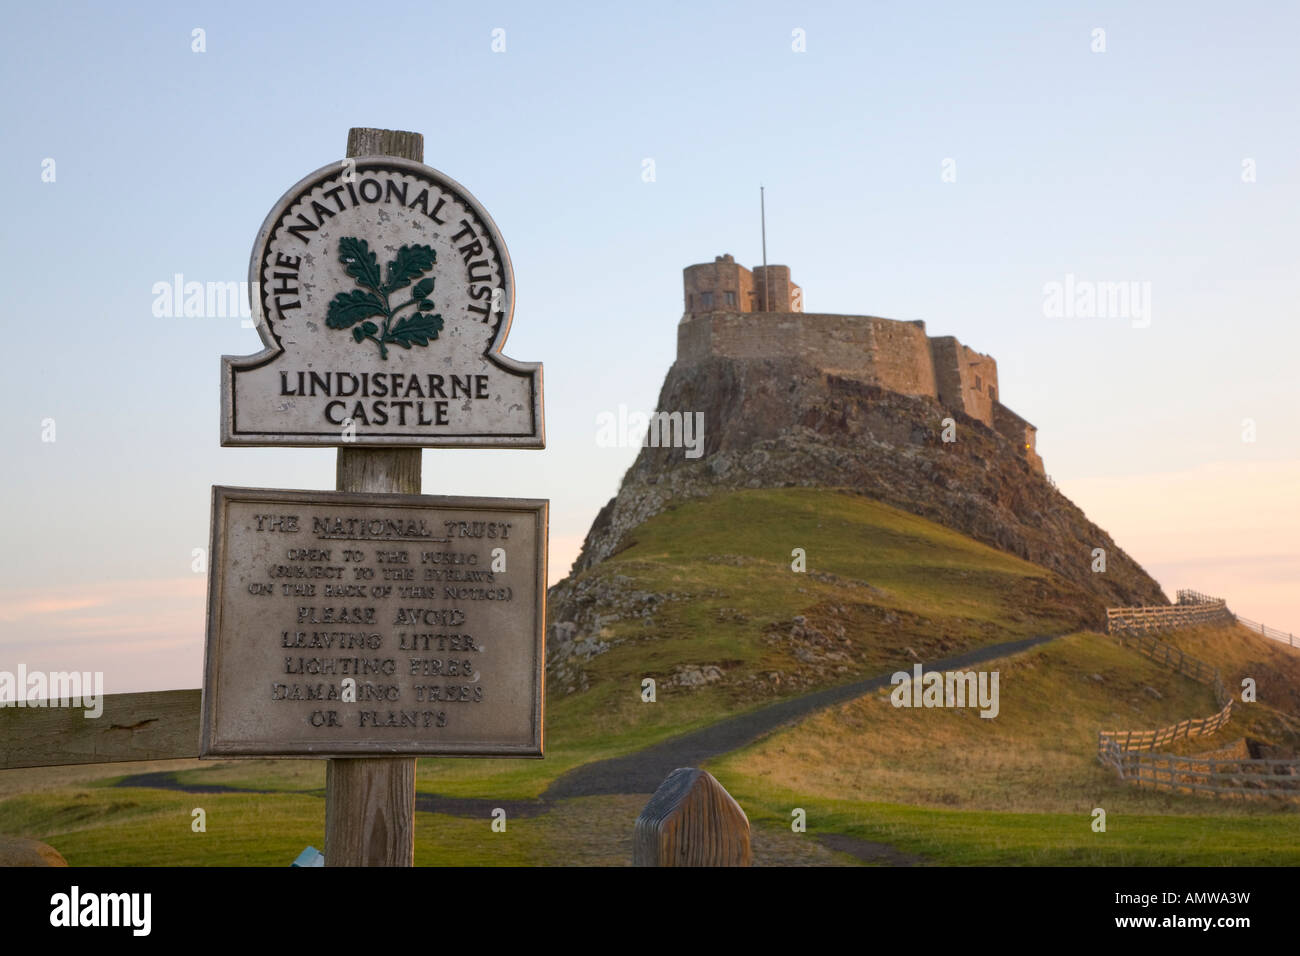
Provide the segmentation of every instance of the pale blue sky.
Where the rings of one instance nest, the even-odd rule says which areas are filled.
[[[0,45],[5,223],[0,254],[5,285],[4,474],[0,657],[53,667],[133,664],[108,690],[198,685],[203,581],[190,571],[192,549],[207,545],[210,484],[332,488],[334,451],[219,448],[219,356],[259,351],[257,334],[234,318],[154,318],[154,282],[244,280],[253,236],[274,201],[303,175],[343,155],[349,125],[413,129],[426,134],[426,162],[466,185],[497,220],[514,262],[518,305],[506,354],[545,365],[548,448],[540,452],[425,451],[425,492],[551,498],[553,571],[563,572],[636,450],[597,448],[595,418],[603,410],[652,408],[674,352],[682,267],[728,251],[747,264],[759,262],[757,183],[768,186],[768,259],[790,264],[808,310],[916,318],[998,359],[1002,400],[1036,424],[1048,472],[1168,588],[1223,586],[1240,613],[1300,629],[1297,400],[1300,125],[1297,121],[1299,11],[1291,4],[666,4],[585,8],[572,4],[218,4],[13,6]],[[1151,283],[1152,324],[1139,330],[1124,318],[1045,318],[1043,284],[1065,278]],[[191,52],[193,28],[206,30],[206,53]],[[44,418],[56,420],[57,442],[40,441]],[[492,29],[505,29],[506,52],[492,53]],[[56,182],[41,182],[43,159],[56,160]],[[806,30],[807,52],[792,51],[792,30]],[[1242,442],[1242,419],[1256,421],[1257,441]],[[1242,160],[1254,160],[1258,181],[1242,183]],[[956,182],[940,180],[944,159],[956,161]],[[1091,52],[1096,27],[1106,30],[1106,52]],[[642,181],[643,159],[655,160],[656,181]]]

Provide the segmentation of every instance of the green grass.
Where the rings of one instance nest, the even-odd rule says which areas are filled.
[[[102,788],[56,790],[7,800],[0,808],[0,831],[37,838],[56,846],[71,866],[288,866],[308,844],[323,850],[324,802],[320,798],[301,795],[187,795],[154,790],[108,790]],[[415,860],[417,866],[524,866],[579,865],[622,866],[630,864],[633,821],[644,804],[644,797],[621,795],[564,800],[537,816],[507,815],[504,832],[494,831],[489,813],[473,818],[417,812],[415,820]],[[755,833],[754,842],[761,852],[760,864],[843,864],[855,861],[789,832],[769,829]],[[192,832],[192,812],[198,806],[206,811],[206,832]]]
[[[822,832],[840,833],[871,841],[882,842],[934,864],[990,866],[1233,866],[1300,865],[1300,814],[1279,814],[1262,809],[1235,814],[1168,815],[1108,811],[1105,833],[1092,832],[1092,813],[1023,813],[986,810],[945,810],[886,803],[811,798],[805,793],[766,786],[745,778],[722,774],[718,777],[745,809],[752,823],[770,827],[790,827],[792,808],[803,808],[807,815],[808,838]]]
[[[715,768],[768,781],[812,796],[861,799],[932,806],[1044,811],[1089,809],[1105,796],[1109,806],[1137,807],[1146,796],[1118,783],[1095,759],[1098,730],[1150,729],[1173,724],[1190,716],[1206,716],[1218,710],[1213,691],[1119,645],[1111,636],[1085,633],[1071,636],[979,667],[999,674],[1000,710],[995,718],[981,718],[975,708],[900,708],[893,706],[888,689],[821,712],[715,762]],[[1230,723],[1218,736],[1198,739],[1196,749],[1208,749],[1242,736],[1245,723]],[[1177,806],[1202,806],[1202,802],[1185,797]]]
[[[1017,637],[1077,630],[1089,597],[1048,572],[913,515],[835,490],[783,489],[729,493],[677,505],[637,528],[623,551],[581,575],[579,581],[669,596],[647,616],[626,612],[605,615],[600,636],[612,646],[547,686],[545,760],[421,758],[416,777],[419,792],[506,802],[537,797],[567,769],[628,753],[783,698],[881,673],[911,669],[911,650],[927,661]],[[901,710],[875,694],[820,713],[709,765],[746,810],[772,859],[790,862],[846,862],[816,846],[817,832],[837,832],[882,842],[940,863],[1055,864],[1296,864],[1300,809],[1133,790],[1095,761],[1096,730],[1152,728],[1216,710],[1210,689],[1179,677],[1103,635],[1080,633],[982,668],[1000,670],[1001,713],[989,721],[968,710]],[[0,833],[36,837],[56,847],[75,865],[286,865],[307,845],[323,845],[324,762],[314,760],[252,760],[20,771],[22,778],[0,774]],[[644,799],[624,796],[563,801],[538,816],[509,819],[507,833],[492,833],[489,820],[417,813],[418,864],[500,865],[627,862],[632,821]],[[1238,630],[1207,629],[1165,637],[1222,669],[1230,687],[1249,675],[1259,683],[1260,703],[1240,710],[1225,731],[1194,749],[1218,747],[1244,734],[1284,748],[1300,741],[1300,656]],[[123,774],[173,768],[181,782],[277,791],[271,794],[191,794],[112,786]],[[840,657],[801,657],[791,627],[796,615],[821,632]],[[701,688],[675,685],[671,679],[683,666],[720,667],[724,679]],[[790,834],[791,808],[807,810],[810,834]],[[1090,830],[1094,806],[1108,810],[1108,833]],[[207,810],[207,833],[190,831],[194,807]],[[657,702],[640,700],[642,678],[657,680]],[[806,574],[790,569],[794,548],[807,552]]]
[[[70,865],[125,866],[288,866],[308,844],[324,849],[324,801],[318,796],[279,794],[240,795],[188,794],[146,789],[101,789],[51,791],[7,800],[0,807],[0,830],[8,834],[32,836],[58,848]],[[422,813],[416,815],[416,860],[421,865],[522,865],[536,863],[544,854],[546,826],[537,818],[508,819],[506,834],[492,832],[490,818],[477,819]],[[194,808],[205,810],[206,832],[193,832]]]
[[[179,865],[194,866],[287,865],[309,844],[322,845],[323,800],[279,794],[244,796],[175,793],[148,789],[98,789],[43,792],[10,799],[0,805],[0,832],[37,838],[55,847],[71,865],[136,866]],[[207,832],[192,832],[195,807],[205,809]]]
[[[596,570],[618,570],[641,577],[649,584],[691,586],[728,591],[744,586],[743,602],[755,613],[782,614],[802,600],[794,595],[834,590],[836,585],[816,581],[818,572],[869,583],[890,593],[883,605],[916,613],[1002,623],[1025,603],[1014,587],[1028,579],[1048,580],[1048,571],[981,544],[923,518],[847,492],[796,488],[738,491],[676,505],[631,532],[633,543]],[[792,549],[803,548],[807,556],[807,574],[803,577],[791,573]],[[735,569],[717,561],[719,556],[742,556],[753,561]],[[755,577],[771,587],[754,587]],[[1062,597],[1074,590],[1062,583]],[[708,616],[697,608],[697,623]]]
[[[755,820],[788,826],[793,807],[805,808],[811,828],[887,843],[937,863],[987,865],[1300,865],[1300,804],[1275,800],[1239,801],[1133,788],[1096,760],[1096,730],[1152,729],[1218,710],[1212,690],[1173,672],[1104,635],[1083,633],[982,666],[1000,674],[1000,713],[993,719],[980,718],[973,708],[894,708],[887,693],[867,696],[810,717],[707,765]],[[1275,703],[1289,703],[1277,676],[1300,668],[1300,660],[1274,658],[1260,639],[1231,628],[1205,628],[1178,634],[1188,651],[1231,674],[1240,661],[1254,661],[1256,673],[1268,673]],[[1184,753],[1212,750],[1247,736],[1294,748],[1300,743],[1300,722],[1263,701],[1238,707],[1232,721],[1216,735],[1181,742]],[[1094,808],[1106,811],[1107,832],[1095,834],[1091,828]],[[1277,670],[1260,670],[1263,655]]]

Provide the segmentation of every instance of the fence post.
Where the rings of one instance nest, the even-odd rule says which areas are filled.
[[[673,771],[658,788],[634,824],[633,866],[749,866],[752,862],[749,822],[743,810],[715,778],[705,771],[692,768],[680,768]]]

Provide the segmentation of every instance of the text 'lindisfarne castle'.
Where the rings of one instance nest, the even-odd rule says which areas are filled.
[[[1044,465],[1036,451],[1036,428],[999,401],[996,360],[967,347],[952,336],[927,337],[924,321],[901,321],[869,316],[803,313],[801,289],[791,281],[789,266],[771,265],[750,270],[736,263],[730,254],[684,269],[685,312],[678,328],[677,362],[686,365],[714,356],[741,359],[797,357],[830,374],[857,380],[900,394],[931,397],[945,407],[961,411],[1009,439],[1034,470],[1042,474]]]

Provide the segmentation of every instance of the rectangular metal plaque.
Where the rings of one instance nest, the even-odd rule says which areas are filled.
[[[390,755],[541,756],[548,501],[538,500],[251,489],[214,486],[201,756],[386,756]]]

